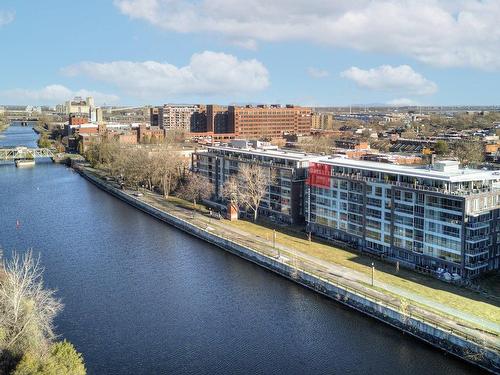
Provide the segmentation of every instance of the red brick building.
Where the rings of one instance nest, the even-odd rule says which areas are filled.
[[[83,116],[75,114],[71,114],[69,117],[69,125],[80,125],[88,123],[89,121],[88,117]]]
[[[291,133],[299,135],[310,134],[312,126],[312,113],[311,108],[289,105],[285,106],[275,105],[268,106],[260,105],[255,107],[251,106],[240,107],[232,106],[228,106],[228,133],[235,133],[237,137],[245,139],[281,138],[285,134]]]
[[[157,128],[153,127],[147,128],[146,124],[141,124],[137,131],[137,143],[162,143],[165,137],[165,133],[164,129]]]

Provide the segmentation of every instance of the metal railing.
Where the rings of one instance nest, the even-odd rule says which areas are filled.
[[[51,149],[43,148],[35,148],[19,147],[14,148],[4,148],[0,149],[0,160],[10,160],[23,159],[46,158],[50,158],[54,157],[54,153]]]
[[[500,352],[500,343],[498,333],[486,332],[491,336],[491,340],[482,339],[473,334],[467,332],[459,327],[464,327],[469,330],[473,331],[477,328],[470,326],[466,327],[462,321],[458,321],[446,313],[446,319],[453,324],[449,324],[438,315],[434,318],[430,318],[429,314],[436,314],[414,305],[408,305],[405,307],[406,298],[401,298],[394,296],[384,296],[387,298],[381,298],[375,294],[384,294],[373,290],[369,293],[365,290],[349,285],[344,282],[340,281],[341,277],[331,278],[326,278],[306,268],[303,260],[298,258],[292,254],[293,259],[283,259],[275,256],[276,250],[268,251],[264,251],[255,247],[255,242],[252,240],[252,246],[233,237],[226,237],[222,234],[217,234],[210,230],[208,226],[202,227],[191,221],[188,221],[172,213],[167,212],[141,199],[122,191],[117,191],[132,200],[140,203],[149,207],[156,212],[156,217],[160,214],[170,216],[190,227],[194,227],[206,233],[239,246],[250,252],[256,253],[268,259],[268,261],[280,263],[291,268],[292,272],[290,278],[299,280],[298,272],[323,282],[344,290],[344,291],[357,296],[394,311],[403,316],[403,322],[406,326],[406,329],[410,331],[419,329],[410,322],[415,320],[475,344],[481,347],[489,349],[495,352]],[[336,299],[347,304],[349,299],[347,293]],[[99,178],[95,177],[102,184],[109,185]],[[321,292],[318,287],[314,287],[314,289]],[[319,272],[328,272],[324,271],[318,269]],[[290,254],[289,250],[284,252]],[[395,302],[390,301],[392,298]]]

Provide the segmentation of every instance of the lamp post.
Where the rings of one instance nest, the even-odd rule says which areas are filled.
[[[273,228],[273,249],[276,249],[276,232]],[[277,254],[278,259],[280,257],[280,253],[279,248],[277,249],[278,255]]]
[[[374,273],[375,267],[374,269],[374,264],[373,262],[371,263],[372,269],[371,285],[373,287],[374,285]]]

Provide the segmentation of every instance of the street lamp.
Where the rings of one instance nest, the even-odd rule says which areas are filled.
[[[273,249],[276,249],[276,231],[277,230],[273,229]],[[277,252],[277,257],[280,258],[280,251],[278,247]]]
[[[375,267],[374,269],[374,264],[373,262],[371,263],[372,269],[371,285],[373,287],[374,285],[374,273]]]

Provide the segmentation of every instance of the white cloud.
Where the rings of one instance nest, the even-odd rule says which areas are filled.
[[[389,101],[385,104],[392,106],[398,107],[409,106],[415,106],[419,104],[415,101],[411,99],[407,98],[398,98]]]
[[[163,29],[184,33],[194,32],[219,34],[231,40],[239,39],[243,41],[284,41],[289,40],[308,41],[364,51],[405,55],[435,66],[450,67],[473,67],[488,70],[500,70],[500,29],[497,24],[500,17],[500,0],[356,0],[315,0],[246,0],[244,6],[237,0],[201,0],[194,2],[186,0],[114,0],[115,5],[124,14],[134,19],[143,19]]]
[[[257,42],[253,39],[237,39],[232,41],[232,44],[238,46],[238,47],[254,51],[256,51],[258,48]]]
[[[329,71],[322,69],[313,67],[309,67],[308,69],[307,67],[307,72],[310,77],[317,79],[325,78],[329,76],[330,75]]]
[[[15,13],[11,11],[0,10],[0,27],[6,25],[10,23],[14,20],[15,16]]]
[[[74,91],[60,84],[52,84],[39,89],[23,89],[19,88],[0,91],[0,98],[4,103],[15,104],[41,104],[45,105],[54,104],[58,104],[68,100],[76,96],[86,97],[89,96],[93,96],[97,104],[113,104],[118,102],[119,98],[117,95],[105,94],[95,91],[91,91],[83,89]]]
[[[143,98],[156,98],[168,96],[173,97],[195,95],[205,96],[228,95],[235,95],[262,90],[269,86],[269,74],[263,64],[256,60],[240,60],[234,56],[228,54],[206,51],[192,56],[187,66],[178,67],[171,64],[152,61],[141,62],[119,61],[102,63],[92,62],[84,62],[64,68],[63,73],[72,76],[83,75],[95,80],[112,84],[132,96]]]
[[[342,77],[347,78],[355,82],[360,87],[374,90],[400,92],[404,93],[420,95],[429,95],[437,92],[437,85],[416,72],[409,65],[402,65],[395,67],[388,65],[383,65],[376,68],[365,70],[356,67],[352,67],[341,73]]]

